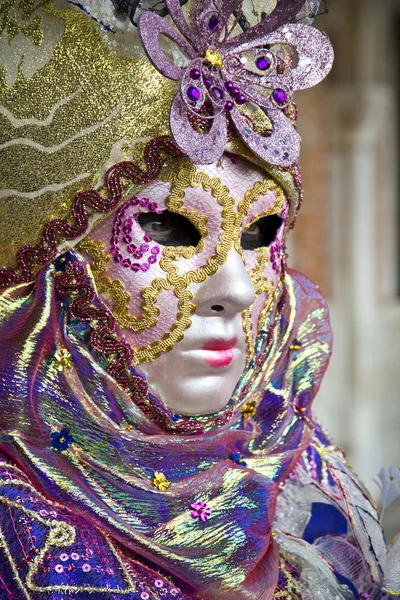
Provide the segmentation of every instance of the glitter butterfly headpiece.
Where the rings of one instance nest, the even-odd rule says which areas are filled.
[[[208,164],[216,162],[222,155],[227,139],[227,123],[230,119],[239,136],[249,148],[265,162],[283,167],[291,166],[298,158],[300,147],[299,137],[285,113],[294,91],[312,87],[326,77],[333,63],[333,50],[327,35],[304,23],[290,23],[307,3],[303,0],[279,0],[271,13],[256,24],[241,32],[239,23],[243,22],[242,0],[205,0],[198,2],[192,13],[191,24],[185,16],[178,0],[166,0],[167,7],[177,30],[164,19],[152,12],[142,12],[138,21],[140,36],[148,58],[160,73],[171,80],[179,81],[180,87],[172,103],[170,113],[170,128],[176,144],[196,164]],[[251,120],[246,115],[246,105],[261,108],[269,118],[273,128],[268,136],[262,136],[251,127]],[[182,52],[189,57],[185,66],[176,65],[165,55],[159,36],[164,36],[176,44]],[[208,133],[198,133],[190,124],[190,114],[210,120],[210,127]],[[297,54],[297,64],[293,66],[293,49]]]

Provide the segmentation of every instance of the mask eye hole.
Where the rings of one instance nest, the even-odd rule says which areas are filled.
[[[185,217],[177,213],[166,210],[160,214],[153,212],[143,213],[138,216],[137,221],[144,232],[150,235],[153,240],[163,246],[197,246],[201,238],[201,235],[195,226]]]
[[[283,222],[283,219],[277,215],[272,215],[263,217],[254,222],[242,235],[241,240],[241,245],[244,250],[254,250],[263,247],[268,247],[271,243],[275,241],[278,231]]]

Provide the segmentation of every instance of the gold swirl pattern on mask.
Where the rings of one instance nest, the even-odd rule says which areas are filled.
[[[1,207],[0,230],[0,265],[14,266],[16,253],[20,247],[39,242],[43,226],[56,217],[66,218],[70,215],[72,201],[80,190],[94,187],[101,190],[104,185],[104,172],[108,166],[130,158],[132,145],[139,139],[150,139],[168,133],[169,106],[176,91],[176,85],[158,73],[147,60],[120,55],[107,44],[107,37],[90,17],[64,2],[65,8],[56,9],[49,0],[22,2],[18,0],[7,0],[0,10],[0,126],[2,133],[0,148],[0,197]]]
[[[240,227],[250,208],[260,197],[272,191],[276,194],[276,200],[273,206],[264,211],[257,213],[245,227],[244,231],[250,228],[260,218],[276,214],[282,211],[286,197],[284,192],[280,185],[272,179],[267,178],[262,181],[255,182],[254,186],[245,193],[245,198],[238,204],[238,215],[240,215]],[[269,247],[262,247],[257,250],[258,255],[256,265],[250,270],[249,275],[252,281],[254,288],[256,297],[265,291],[267,294],[267,298],[258,320],[258,330],[263,322],[264,323],[274,295],[274,286],[272,281],[267,278],[264,274],[269,262]],[[254,341],[255,337],[252,326],[252,305],[242,312],[243,328],[245,332],[248,355],[251,356],[254,351]],[[235,247],[238,252],[242,254],[242,250],[240,244],[240,238],[235,240]]]
[[[151,284],[142,290],[142,316],[130,315],[129,308],[131,297],[120,280],[111,280],[106,274],[110,256],[102,242],[86,239],[79,243],[78,249],[88,255],[92,260],[91,268],[98,291],[110,297],[112,302],[112,312],[121,328],[131,330],[136,333],[156,326],[159,318],[159,310],[157,306],[157,297],[161,292],[173,290],[179,300],[177,317],[170,330],[164,334],[162,338],[142,347],[134,348],[135,354],[134,364],[152,361],[162,353],[168,351],[183,338],[185,330],[190,327],[191,319],[195,309],[193,295],[188,288],[192,283],[202,283],[210,276],[216,273],[221,265],[227,260],[228,254],[233,246],[240,248],[240,234],[243,222],[250,206],[262,196],[271,191],[275,191],[278,198],[271,208],[255,216],[253,220],[282,210],[285,196],[278,184],[269,178],[255,183],[246,193],[236,213],[234,200],[231,196],[228,188],[218,179],[198,170],[191,162],[171,175],[171,190],[165,202],[168,209],[186,217],[197,227],[203,238],[207,236],[207,217],[195,211],[188,210],[184,205],[184,198],[188,188],[201,187],[212,195],[222,207],[222,219],[220,239],[214,255],[209,257],[206,264],[181,274],[174,262],[182,258],[189,259],[204,249],[203,239],[195,246],[165,247],[159,265],[167,273],[166,278],[155,278]],[[258,264],[250,271],[257,295],[268,290],[268,298],[273,295],[273,284],[262,274],[268,263],[268,248],[264,248],[259,250]],[[251,351],[253,341],[250,309],[243,317],[249,351]]]

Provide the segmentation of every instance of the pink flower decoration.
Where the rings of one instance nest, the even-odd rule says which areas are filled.
[[[190,506],[193,510],[191,513],[191,517],[194,518],[199,518],[201,521],[206,522],[208,517],[211,513],[211,509],[206,506],[205,502],[201,501],[201,502],[191,504]]]
[[[69,559],[69,555],[65,553],[62,553],[59,558],[60,558],[60,560],[64,562],[68,560]]]
[[[149,60],[165,77],[180,82],[180,89],[173,100],[170,111],[170,128],[176,144],[196,164],[210,164],[216,162],[222,154],[227,140],[227,115],[247,147],[268,163],[285,167],[293,164],[299,156],[300,143],[297,132],[282,110],[289,104],[293,91],[313,87],[329,73],[333,62],[333,49],[326,35],[309,25],[292,23],[306,0],[280,0],[272,13],[257,24],[236,36],[231,35],[240,21],[242,0],[205,0],[194,12],[192,29],[188,24],[178,0],[165,0],[176,29],[159,16],[150,12],[142,12],[138,22],[141,39]],[[258,135],[238,107],[248,102],[260,107],[268,116],[274,128],[269,136]],[[159,41],[161,36],[167,37],[190,57],[185,68],[174,64],[165,56]],[[210,119],[211,125],[208,133],[195,132],[189,121],[189,113]],[[293,47],[298,55],[297,65],[292,68],[290,57],[283,47]],[[204,116],[204,107],[211,113]]]

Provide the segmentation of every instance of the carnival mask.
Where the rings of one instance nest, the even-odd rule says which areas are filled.
[[[117,212],[99,225],[81,245],[81,249],[91,258],[93,271],[98,289],[111,309],[125,338],[135,350],[135,361],[153,389],[170,409],[178,414],[195,415],[216,413],[226,405],[253,350],[255,339],[263,324],[280,277],[283,257],[283,243],[288,212],[288,203],[280,186],[260,169],[237,157],[225,156],[219,165],[195,167],[191,162],[177,170],[165,181],[161,179],[149,184],[139,195],[129,199]]]

